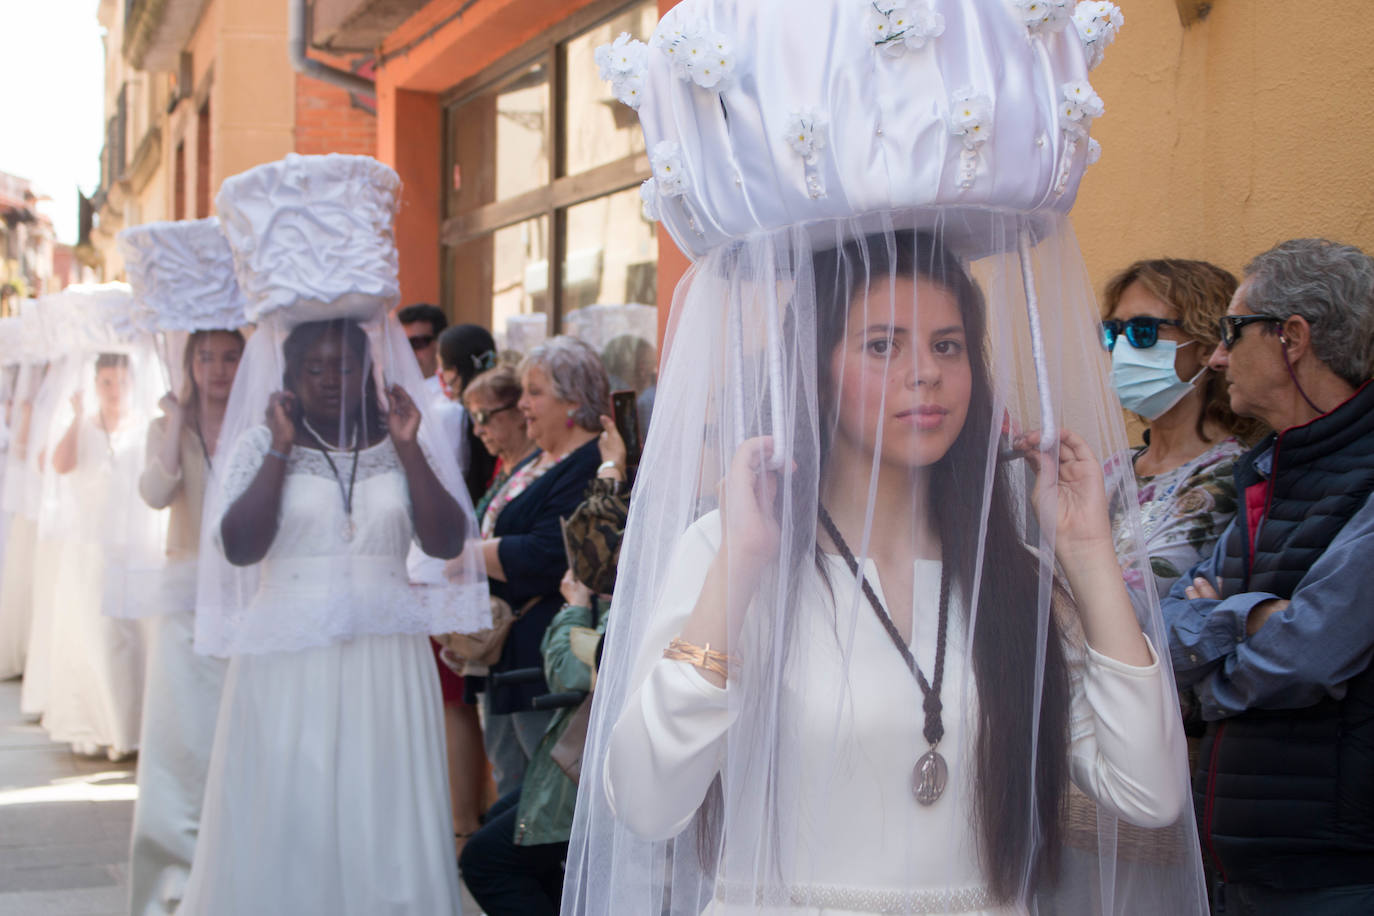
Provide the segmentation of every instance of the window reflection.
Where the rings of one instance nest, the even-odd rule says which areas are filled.
[[[527,335],[532,320],[519,317],[548,312],[550,303],[547,217],[539,216],[504,228],[451,249],[449,267],[452,278],[453,301],[450,310],[458,319],[488,326],[499,341],[507,338],[508,327],[520,326],[515,336]]]
[[[495,201],[508,199],[547,184],[550,174],[547,126],[550,108],[549,65],[541,59],[448,113],[451,172],[449,176],[449,214],[463,213]]]
[[[644,41],[649,39],[658,19],[657,2],[651,0],[632,7],[599,26],[569,41],[566,47],[566,80],[564,89],[566,105],[564,174],[573,175],[645,150],[636,112],[613,98],[609,84],[600,78],[594,57],[595,48],[610,43],[623,32]]]

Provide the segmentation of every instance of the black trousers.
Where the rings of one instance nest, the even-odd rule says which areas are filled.
[[[1223,887],[1224,898],[1215,911],[1230,916],[1365,916],[1374,912],[1374,884],[1303,890],[1279,890],[1256,885],[1228,884]]]
[[[488,812],[486,822],[467,842],[459,858],[460,873],[471,895],[488,916],[556,916],[560,910],[564,864],[568,848],[567,842],[526,846],[514,844],[520,790],[516,789],[497,801]]]

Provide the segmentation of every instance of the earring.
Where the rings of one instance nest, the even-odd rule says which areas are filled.
[[[567,412],[566,428],[571,429],[576,425],[573,418],[576,412],[576,408],[570,408]]]

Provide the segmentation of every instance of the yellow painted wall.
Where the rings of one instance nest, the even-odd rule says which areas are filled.
[[[1103,146],[1103,159],[1087,171],[1072,218],[1095,287],[1099,292],[1112,273],[1139,257],[1175,256],[1207,259],[1238,273],[1249,258],[1286,238],[1318,234],[1374,251],[1374,11],[1361,0],[1215,0],[1209,17],[1185,29],[1171,0],[1118,0],[1127,22],[1091,79],[1108,110],[1092,129]]]
[[[254,166],[281,158],[294,149],[295,109],[295,75],[288,56],[288,5],[280,0],[215,0],[219,17],[214,84],[212,95],[212,199],[224,179]]]

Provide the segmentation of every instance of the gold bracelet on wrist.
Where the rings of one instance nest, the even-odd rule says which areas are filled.
[[[704,646],[698,646],[679,638],[674,638],[663,654],[665,659],[685,661],[705,671],[716,674],[723,678],[729,678],[729,667],[737,661],[725,653],[712,650],[709,643]]]

